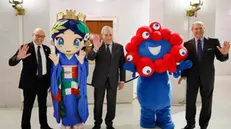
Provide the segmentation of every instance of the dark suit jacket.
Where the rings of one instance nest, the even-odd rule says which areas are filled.
[[[125,81],[125,71],[123,68],[124,62],[125,64],[124,51],[123,46],[117,43],[114,43],[113,41],[112,48],[112,56],[110,66],[107,66],[105,55],[107,54],[106,52],[106,48],[104,42],[102,45],[99,49],[97,53],[94,52],[93,47],[92,49],[87,56],[89,60],[95,60],[95,67],[93,75],[92,83],[94,87],[104,87],[105,84],[108,77],[109,77],[110,84],[113,88],[117,88],[118,82],[119,82],[119,78],[120,76],[120,81]],[[111,67],[108,69],[106,68]]]
[[[23,65],[20,78],[19,87],[21,89],[31,89],[35,88],[34,85],[37,78],[37,74],[36,76],[37,70],[37,62],[36,55],[33,42],[29,43],[28,44],[29,48],[27,52],[28,53],[32,54],[26,58],[22,60],[23,64]],[[46,58],[47,66],[47,74],[43,76],[43,82],[41,83],[45,84],[40,87],[41,88],[46,88],[48,89],[50,85],[50,67],[51,61],[48,56],[49,56],[50,52],[50,48],[48,46],[44,45],[43,46]],[[16,60],[16,59],[18,52],[18,50],[9,60],[9,64],[10,66],[14,66],[18,64],[21,60]]]
[[[188,51],[188,55],[187,60],[188,60],[192,61],[192,65],[193,64],[191,68],[183,71],[182,72],[181,76],[183,77],[187,77],[187,83],[192,84],[194,84],[198,78],[201,82],[202,83],[205,85],[214,85],[215,68],[214,67],[214,57],[221,61],[225,61],[228,60],[229,56],[230,55],[225,55],[221,54],[219,50],[218,51],[217,46],[220,46],[219,40],[218,39],[208,38],[204,38],[203,56],[202,57],[200,62],[199,59],[197,55],[196,47],[195,43],[195,39],[192,39],[184,43],[184,45]]]

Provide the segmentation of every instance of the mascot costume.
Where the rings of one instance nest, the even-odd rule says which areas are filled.
[[[85,123],[87,119],[89,114],[88,112],[87,91],[86,83],[88,74],[88,62],[85,55],[85,45],[89,38],[89,34],[88,27],[84,24],[85,16],[80,13],[78,15],[74,14],[77,12],[70,10],[69,12],[67,9],[66,14],[61,12],[57,16],[57,22],[53,27],[51,31],[52,37],[52,43],[55,47],[55,53],[50,54],[50,58],[53,62],[53,65],[51,74],[51,94],[53,103],[54,111],[54,116],[58,124],[61,119],[63,128],[66,129],[83,129],[83,123]]]
[[[140,76],[139,75],[137,86],[137,94],[138,100],[141,106],[141,114],[140,123],[141,127],[146,128],[154,128],[157,126],[163,129],[174,129],[174,123],[172,122],[170,109],[171,105],[171,91],[172,91],[168,73],[172,75],[176,78],[180,76],[180,71],[191,67],[192,65],[191,61],[188,60],[184,61],[187,56],[187,49],[182,46],[183,40],[180,35],[176,33],[172,33],[169,29],[162,29],[161,25],[157,22],[152,22],[149,26],[145,26],[141,27],[137,30],[136,34],[126,46],[127,53],[125,57],[126,58],[126,62],[124,66],[125,69],[133,72],[133,78],[136,72],[138,72]]]

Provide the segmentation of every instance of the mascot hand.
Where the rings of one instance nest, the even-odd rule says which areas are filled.
[[[181,74],[181,72],[179,71],[177,71],[173,73],[174,78],[178,78]]]
[[[189,60],[185,60],[187,61],[181,61],[179,65],[178,66],[177,70],[181,71],[182,70],[188,69],[192,67],[192,62]]]
[[[53,62],[55,65],[56,67],[59,61],[60,54],[57,54],[57,57],[55,53],[51,53],[49,56],[49,57]]]
[[[169,75],[173,75],[174,78],[178,78],[181,74],[181,72],[180,71],[176,71],[176,72],[171,73],[173,72],[169,72]]]
[[[131,62],[126,62],[124,65],[124,69],[132,72],[136,72],[136,69],[133,63]]]
[[[84,59],[86,55],[85,51],[81,50],[80,49],[79,55],[75,54],[76,57],[81,64],[83,64],[84,60]]]

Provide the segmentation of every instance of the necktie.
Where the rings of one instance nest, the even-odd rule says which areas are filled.
[[[199,40],[201,39],[197,40],[197,53],[199,57],[199,59],[201,59],[202,53],[203,53],[201,40]]]
[[[40,50],[41,47],[39,45],[37,51],[38,62],[36,63],[38,63],[37,67],[38,71],[38,77],[41,78],[42,76],[42,60]]]
[[[110,60],[111,58],[111,54],[109,46],[111,44],[106,44],[107,48],[106,49],[107,55],[109,58]]]

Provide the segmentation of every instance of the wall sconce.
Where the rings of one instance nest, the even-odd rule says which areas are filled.
[[[195,17],[197,16],[197,11],[201,9],[200,5],[201,7],[203,5],[203,1],[201,0],[190,0],[190,7],[191,5],[192,9],[186,11],[186,15],[190,17],[196,16]]]
[[[9,0],[9,3],[13,5],[11,6],[15,9],[16,15],[25,15],[25,10],[21,4],[23,4],[23,0]]]

